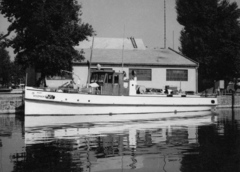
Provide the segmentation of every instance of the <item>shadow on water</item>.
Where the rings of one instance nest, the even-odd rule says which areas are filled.
[[[239,161],[240,159],[240,110],[234,110],[234,118],[231,110],[220,110],[217,115],[208,114],[202,116],[184,117],[158,118],[139,120],[134,119],[128,120],[113,121],[77,122],[75,117],[68,122],[55,125],[51,122],[45,125],[26,127],[24,124],[24,119],[18,115],[0,115],[0,171],[7,172],[24,171],[22,172],[43,171],[108,171],[115,172],[126,171],[150,172],[154,171],[173,172],[179,171],[188,172],[200,172],[206,171],[210,172],[233,171],[240,171]],[[38,117],[34,117],[30,120],[41,120]]]

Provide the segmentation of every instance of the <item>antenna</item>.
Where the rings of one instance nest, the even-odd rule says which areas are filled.
[[[173,51],[174,49],[174,30],[173,32]]]
[[[122,73],[123,71],[123,65],[124,67],[123,59],[124,55],[123,57],[124,51],[124,44],[125,30],[125,23],[124,25],[123,36],[123,40],[122,53]]]
[[[164,0],[164,49],[166,49],[166,1]]]

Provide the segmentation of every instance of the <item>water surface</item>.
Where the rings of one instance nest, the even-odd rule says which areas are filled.
[[[141,120],[133,119],[126,121],[121,120],[107,121],[96,120],[95,122],[82,122],[76,121],[76,117],[64,123],[43,123],[39,126],[29,125],[24,125],[25,119],[18,115],[0,115],[0,172],[10,172],[21,171],[25,172],[42,171],[46,172],[51,171],[64,172],[76,171],[123,172],[133,171],[142,172],[179,172],[177,171],[186,172],[217,172],[226,171],[236,172],[240,171],[240,110],[221,110],[217,113],[200,115],[196,113],[195,117],[158,118]],[[31,120],[40,121],[40,117],[31,117]],[[51,117],[45,117],[45,119],[51,119]],[[25,122],[29,122],[27,118]]]

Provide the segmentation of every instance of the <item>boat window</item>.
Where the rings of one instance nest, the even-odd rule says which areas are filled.
[[[93,83],[97,82],[98,78],[98,74],[97,73],[93,73],[91,77],[91,81],[89,82]]]
[[[112,78],[113,78],[112,74],[108,74],[107,77],[107,81],[105,82],[109,83],[112,83]]]
[[[105,78],[105,74],[99,74],[99,78],[98,82],[101,83],[103,83]]]
[[[92,83],[97,82],[98,76],[96,73],[93,73],[91,77],[91,81],[90,82]]]
[[[93,73],[91,77],[91,78],[90,82],[93,83],[103,83],[105,79],[105,73]]]
[[[114,83],[117,84],[119,83],[119,76],[118,75],[114,75]]]

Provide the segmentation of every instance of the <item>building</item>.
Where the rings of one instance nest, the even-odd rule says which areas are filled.
[[[85,86],[88,80],[89,67],[92,70],[96,69],[98,64],[100,64],[102,69],[111,69],[120,72],[125,71],[127,75],[127,79],[131,77],[131,73],[133,70],[137,72],[137,77],[138,85],[143,85],[147,88],[156,88],[163,89],[167,86],[173,87],[178,90],[187,91],[197,92],[198,68],[198,63],[190,59],[171,49],[149,49],[145,47],[143,41],[140,39],[128,38],[124,39],[118,38],[100,38],[96,37],[94,39],[89,37],[88,41],[81,42],[79,46],[75,47],[78,51],[79,50],[83,49],[85,53],[85,60],[78,62],[73,62],[73,72],[81,78],[81,84]],[[93,49],[90,48],[93,46]]]

